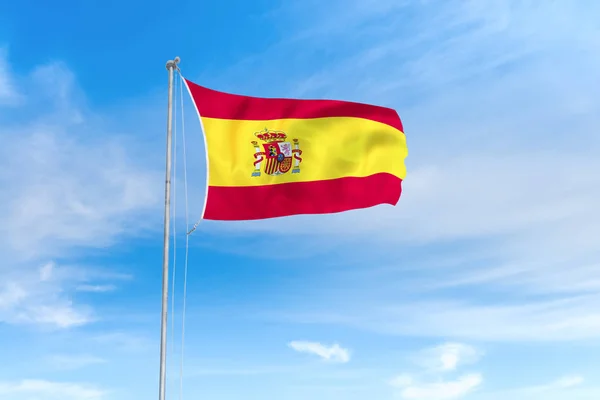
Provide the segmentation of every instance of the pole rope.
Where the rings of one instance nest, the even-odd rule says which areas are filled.
[[[188,272],[189,250],[189,235],[186,233],[185,240],[185,250],[184,271],[183,294],[182,316],[181,337],[180,379],[180,394],[179,399],[182,400],[183,396],[183,378],[184,358],[185,336],[186,309],[187,301],[187,288]],[[181,125],[183,148],[183,166],[185,213],[186,232],[189,232],[189,218],[188,195],[187,166],[187,155],[186,148],[187,146],[185,132],[185,120],[183,100],[183,78],[179,69],[178,71],[181,79],[180,86]]]

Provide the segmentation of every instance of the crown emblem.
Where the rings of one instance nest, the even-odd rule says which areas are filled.
[[[287,135],[283,132],[281,131],[277,131],[269,130],[266,128],[262,131],[256,132],[254,135],[260,140],[264,142],[283,142],[287,139]]]

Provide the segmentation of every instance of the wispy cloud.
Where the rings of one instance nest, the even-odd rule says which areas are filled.
[[[467,398],[487,400],[512,398],[516,399],[529,398],[576,398],[579,393],[586,399],[591,399],[593,394],[598,392],[595,388],[585,388],[580,392],[573,392],[584,383],[584,378],[579,374],[566,375],[546,384],[516,387],[495,391],[483,387],[484,378],[482,372],[470,371],[464,371],[466,366],[480,363],[483,353],[480,349],[463,343],[445,343],[416,352],[409,359],[416,368],[413,372],[400,374],[389,380],[389,384],[396,390],[399,398],[409,400],[445,400]],[[486,379],[492,384],[498,376],[491,376]]]
[[[481,351],[471,346],[461,343],[455,343],[449,342],[423,351],[415,356],[415,363],[431,371],[453,371],[463,365],[475,364],[483,355]]]
[[[454,379],[449,379],[446,375],[456,370],[459,366],[478,362],[481,352],[473,347],[462,343],[446,343],[423,350],[413,357],[414,364],[424,369],[413,374],[404,374],[396,376],[389,383],[398,390],[399,397],[408,400],[442,400],[459,399],[470,393],[481,385],[483,378],[482,373],[465,373]]]
[[[161,187],[153,169],[147,169],[129,156],[124,141],[116,136],[99,135],[103,127],[96,115],[86,108],[85,96],[80,91],[74,74],[63,63],[52,63],[38,66],[30,72],[21,71],[19,76],[12,75],[7,52],[3,48],[0,52],[0,97],[6,99],[12,88],[23,87],[23,93],[36,93],[15,105],[13,115],[0,117],[0,138],[3,144],[0,150],[3,166],[0,176],[0,202],[5,205],[0,213],[0,234],[5,238],[0,245],[3,263],[0,269],[3,279],[0,285],[0,322],[35,324],[58,328],[67,328],[86,324],[96,319],[90,306],[75,303],[69,295],[77,290],[103,292],[113,289],[113,281],[94,282],[94,275],[98,277],[97,268],[88,274],[86,266],[59,267],[52,261],[59,258],[65,262],[77,249],[110,245],[119,236],[138,233],[149,227],[143,217],[161,203],[155,195]]]
[[[81,285],[76,287],[77,292],[78,291],[85,292],[94,292],[101,293],[106,292],[113,291],[117,288],[116,287],[115,285],[91,285],[85,284],[87,285]]]
[[[581,385],[584,381],[584,377],[577,375],[571,375],[567,376],[564,376],[549,384],[531,388],[535,391],[545,391],[549,390],[558,389],[570,388]]]
[[[72,72],[62,63],[37,66],[24,81],[30,92],[36,93],[31,105],[22,106],[29,118],[4,121],[1,131],[4,145],[0,152],[6,167],[0,175],[0,183],[4,189],[2,200],[7,206],[5,214],[0,215],[4,231],[9,232],[5,246],[17,253],[20,259],[44,256],[78,246],[96,246],[110,243],[115,237],[144,227],[142,217],[139,225],[133,223],[161,204],[154,196],[160,192],[160,184],[154,182],[159,172],[131,158],[126,149],[127,141],[121,133],[108,136],[101,131],[105,126],[99,123],[97,116],[85,107],[85,101]]]
[[[0,285],[0,320],[8,323],[44,325],[49,327],[64,328],[82,325],[93,320],[93,316],[90,309],[85,306],[75,306],[71,300],[62,295],[64,285],[70,281],[64,277],[55,277],[56,267],[54,263],[46,263],[36,270],[31,268],[16,272],[4,271],[5,282]]]
[[[545,384],[520,387],[494,392],[486,392],[481,394],[477,399],[486,400],[490,400],[511,398],[544,399],[595,399],[600,391],[597,387],[592,387],[586,388],[582,386],[585,380],[581,375],[567,375]]]
[[[481,384],[483,380],[481,374],[465,374],[454,380],[440,381],[442,382],[423,383],[415,381],[407,377],[394,379],[391,384],[399,389],[399,394],[400,398],[408,400],[449,400],[461,398],[470,393]]]
[[[317,356],[326,361],[341,363],[346,363],[350,361],[350,351],[347,349],[342,347],[337,343],[330,346],[325,345],[318,342],[298,341],[291,341],[288,346],[298,352],[312,354]]]
[[[597,337],[600,332],[600,322],[596,310],[598,295],[586,295],[555,300],[521,301],[504,302],[489,304],[475,299],[468,301],[441,301],[427,300],[399,302],[373,305],[358,305],[351,311],[328,310],[325,306],[321,312],[286,311],[285,313],[265,313],[262,317],[303,324],[331,324],[344,325],[388,335],[441,338],[454,337],[468,340],[522,342],[576,341]]]

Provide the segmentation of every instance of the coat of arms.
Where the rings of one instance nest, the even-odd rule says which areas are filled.
[[[287,136],[284,132],[270,130],[266,129],[255,133],[256,138],[261,141],[262,149],[257,141],[252,141],[255,151],[254,171],[251,176],[261,176],[261,166],[263,166],[263,172],[268,175],[283,175],[292,169],[292,173],[300,173],[299,163],[303,160],[300,156],[302,152],[299,147],[298,139],[293,139],[293,145],[287,140]]]

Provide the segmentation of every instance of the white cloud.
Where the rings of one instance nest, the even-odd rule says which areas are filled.
[[[101,293],[106,292],[113,291],[116,289],[116,285],[80,285],[76,287],[77,292],[78,291],[85,292],[92,292]]]
[[[549,386],[552,388],[568,388],[580,385],[584,382],[584,378],[580,376],[576,375],[568,375],[570,376],[565,376],[559,379],[554,383]]]
[[[27,293],[18,285],[13,282],[5,282],[1,288],[0,293],[0,310],[5,309],[12,307],[26,297]]]
[[[399,397],[408,400],[447,400],[458,399],[470,393],[478,387],[482,382],[482,376],[479,374],[466,374],[459,377],[455,380],[450,380],[428,383],[420,383],[412,381],[400,380],[395,380],[391,383],[399,389]]]
[[[54,255],[68,247],[108,245],[119,235],[136,232],[138,219],[159,204],[154,191],[159,185],[154,183],[154,174],[132,164],[123,153],[123,148],[110,142],[100,143],[82,143],[59,132],[59,128],[33,126],[24,128],[2,151],[9,169],[0,176],[0,184],[6,188],[3,192],[3,203],[7,205],[6,215],[1,216],[5,223],[3,229],[7,235],[6,245],[19,252],[20,258],[44,255]],[[143,219],[140,228],[144,230]]]
[[[476,363],[482,355],[480,351],[473,347],[462,343],[452,343],[450,342],[425,350],[418,354],[415,361],[418,365],[433,371],[454,371],[460,366]]]
[[[30,400],[34,399],[39,400],[99,400],[105,398],[105,392],[97,388],[91,386],[72,383],[55,382],[43,380],[23,380],[19,382],[0,382],[0,395],[6,396],[12,400]]]
[[[325,308],[320,312],[287,311],[283,313],[263,313],[263,317],[303,324],[339,324],[390,335],[438,338],[452,337],[470,340],[516,342],[514,341],[537,342],[574,341],[595,338],[600,334],[600,319],[597,312],[597,305],[600,298],[596,295],[586,295],[554,300],[522,301],[516,300],[486,304],[476,299],[466,301],[454,300],[434,301],[396,300],[392,303],[356,305],[351,311],[330,311]]]
[[[50,261],[36,270],[32,268],[15,271],[4,271],[3,275],[4,281],[0,286],[0,321],[17,324],[33,324],[59,328],[65,328],[77,326],[87,323],[94,319],[90,309],[85,306],[75,306],[71,300],[63,295],[63,290],[69,287],[70,280],[68,276],[56,275],[60,270]]]
[[[46,281],[50,279],[51,279],[53,271],[55,266],[53,262],[49,262],[40,268],[40,281]]]
[[[85,266],[57,267],[52,259],[68,259],[73,252],[82,248],[107,246],[123,235],[136,235],[161,222],[144,218],[160,207],[161,178],[157,172],[129,156],[127,139],[116,135],[105,135],[104,121],[85,108],[85,99],[78,87],[74,74],[63,63],[53,63],[36,67],[28,74],[21,70],[20,77],[11,76],[6,50],[0,52],[0,101],[8,96],[8,88],[23,87],[23,93],[35,93],[16,105],[14,115],[4,115],[0,122],[0,156],[3,166],[0,172],[0,201],[3,205],[0,215],[0,253],[4,260],[0,268],[0,322],[22,323],[64,328],[82,325],[95,320],[93,310],[88,306],[76,303],[69,297],[75,290],[105,292],[113,289],[113,281],[95,282],[99,274]]]
[[[417,352],[411,359],[417,366],[423,368],[410,374],[406,373],[400,374],[391,379],[388,384],[395,389],[397,397],[407,400],[444,400],[459,399],[465,397],[481,400],[509,399],[537,399],[548,398],[557,399],[578,398],[574,391],[583,384],[584,378],[579,375],[566,375],[547,384],[527,386],[494,391],[480,389],[483,382],[483,375],[478,372],[467,372],[456,375],[461,366],[478,363],[483,354],[480,350],[468,345],[459,343],[445,343]],[[579,394],[586,399],[593,399],[593,394],[599,392],[594,388],[585,388]],[[494,382],[495,376],[489,380]]]
[[[6,322],[13,322],[35,324],[51,326],[57,328],[68,328],[86,324],[94,320],[90,313],[86,311],[85,307],[76,309],[71,301],[66,300],[59,303],[56,303],[50,306],[44,305],[29,306],[23,309],[26,312],[18,316],[17,319],[7,319]]]
[[[348,349],[340,347],[337,343],[330,346],[324,345],[318,342],[298,341],[293,341],[289,343],[289,347],[299,352],[313,354],[318,356],[324,360],[333,362],[346,363],[350,361],[350,352]]]
[[[135,233],[137,220],[161,204],[155,197],[160,191],[159,171],[140,164],[128,155],[126,138],[118,135],[106,135],[95,123],[98,117],[86,109],[74,77],[65,65],[57,63],[38,67],[32,73],[28,84],[36,95],[36,107],[25,109],[29,117],[23,121],[11,122],[9,127],[0,126],[0,133],[4,144],[0,153],[6,166],[0,175],[0,183],[4,189],[2,199],[8,208],[1,216],[10,248],[25,253],[20,256],[41,256],[67,247],[106,244],[122,233]],[[139,227],[144,229],[143,218]]]
[[[480,373],[469,373],[463,374],[455,379],[445,379],[446,374],[456,371],[459,366],[468,364],[477,363],[482,355],[480,351],[473,347],[462,343],[444,343],[437,346],[420,351],[413,359],[415,364],[424,369],[415,375],[405,374],[398,375],[390,381],[390,385],[398,389],[398,396],[403,399],[410,400],[448,400],[461,398],[475,390],[484,380]]]
[[[596,399],[600,391],[597,387],[581,387],[585,380],[581,375],[567,375],[546,384],[520,387],[500,391],[490,392],[483,392],[476,398],[479,400],[498,400],[510,398],[519,399],[549,399],[553,400],[582,399]]]
[[[550,392],[573,388],[579,386],[584,383],[584,377],[577,375],[567,375],[553,381],[549,383],[543,385],[533,386],[516,389],[518,391],[523,393],[538,394],[546,392]]]

